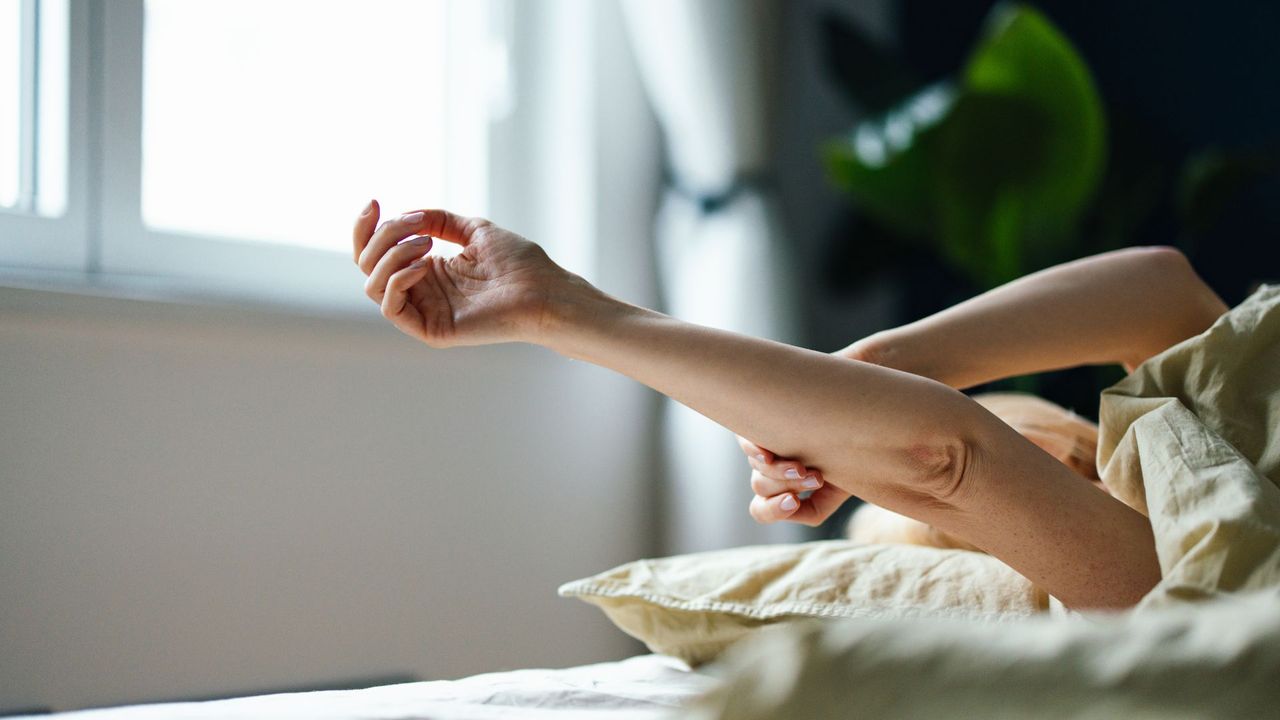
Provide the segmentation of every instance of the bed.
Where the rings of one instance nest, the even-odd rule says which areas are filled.
[[[995,558],[966,550],[830,542],[725,551],[631,563],[562,587],[560,592],[598,605],[622,629],[646,642],[656,654],[576,668],[495,673],[452,681],[410,683],[358,690],[273,695],[211,702],[155,705],[66,713],[62,720],[145,720],[149,718],[366,718],[648,718],[674,716],[700,720],[816,720],[853,713],[871,717],[949,718],[954,717],[1275,717],[1280,704],[1280,351],[1280,287],[1265,287],[1205,332],[1149,360],[1102,396],[1098,465],[1107,491],[1150,519],[1163,578],[1131,612],[1087,616],[1067,611]],[[686,664],[715,661],[712,673]]]
[[[70,712],[52,716],[64,720],[200,720],[216,718],[230,720],[305,718],[316,720],[385,720],[409,718],[429,718],[441,720],[557,720],[586,717],[625,720],[664,717],[715,684],[708,675],[692,671],[681,660],[654,654],[624,660],[562,669],[529,669],[478,675],[458,680],[407,683],[353,690],[289,693],[200,702],[151,704]]]

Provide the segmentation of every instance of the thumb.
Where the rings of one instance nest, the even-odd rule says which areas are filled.
[[[470,244],[475,237],[479,230],[490,225],[489,221],[481,218],[463,216],[441,209],[422,209],[423,219],[415,232],[428,235],[460,245],[464,247]]]

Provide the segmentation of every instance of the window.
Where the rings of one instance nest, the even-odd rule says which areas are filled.
[[[497,0],[0,0],[0,264],[7,275],[21,268],[71,270],[98,284],[159,284],[192,293],[338,305],[364,300],[350,270],[348,227],[372,195],[390,212],[430,204],[482,215],[489,210],[488,151],[493,114],[506,74]]]
[[[19,194],[22,111],[23,64],[22,23],[21,3],[17,0],[0,0],[0,208],[13,208],[17,206]]]
[[[484,108],[471,104],[476,116],[468,118],[450,103],[483,83],[463,83],[441,29],[477,19],[459,17],[463,10],[446,0],[382,0],[354,2],[316,2],[312,0],[147,0],[143,66],[141,209],[147,229],[294,245],[347,252],[351,242],[341,232],[373,193],[389,209],[406,209],[427,203],[484,212],[483,133],[467,132],[488,123]],[[468,158],[448,156],[463,148]]]
[[[65,210],[66,191],[67,59],[67,0],[0,0],[0,208],[56,217]]]
[[[590,278],[597,262],[593,244],[604,227],[595,209],[613,178],[635,171],[631,161],[604,151],[648,140],[632,123],[602,122],[623,99],[640,93],[634,74],[618,76],[626,49],[616,9],[590,0],[0,0],[0,283],[158,297],[220,298],[371,311],[348,257],[350,223],[372,195],[390,214],[428,204],[486,216],[541,240],[562,264]],[[612,22],[612,41],[601,41],[602,17]]]

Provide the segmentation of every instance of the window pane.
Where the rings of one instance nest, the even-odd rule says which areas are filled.
[[[0,0],[0,207],[11,207],[17,204],[19,189],[20,166],[21,70],[21,29],[22,23],[20,0]]]
[[[0,0],[0,206],[49,216],[60,215],[66,207],[67,168],[68,0]]]
[[[142,212],[145,223],[153,228],[238,239],[270,241],[346,251],[350,241],[346,229],[370,197],[376,195],[388,212],[449,203],[449,174],[444,162],[450,150],[448,95],[449,54],[442,39],[449,35],[450,3],[444,0],[147,0],[144,69]]]
[[[68,0],[39,0],[38,88],[37,115],[36,186],[35,210],[42,216],[60,216],[66,208],[67,186],[68,51]]]

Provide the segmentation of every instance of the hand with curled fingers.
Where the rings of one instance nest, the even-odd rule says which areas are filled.
[[[748,509],[755,520],[763,524],[769,524],[783,520],[811,526],[819,525],[832,515],[851,495],[847,492],[825,482],[819,469],[809,468],[797,460],[781,457],[743,437],[739,436],[737,440],[752,469],[750,482],[754,495]],[[874,336],[855,343],[833,354],[853,360],[883,364],[872,359],[881,355],[880,340]]]
[[[379,224],[380,206],[372,200],[355,222],[353,237],[355,263],[368,277],[364,289],[369,298],[381,306],[382,314],[405,333],[435,347],[529,340],[537,332],[551,297],[582,281],[555,264],[538,245],[482,219],[459,216],[444,210],[432,209],[407,212]],[[428,255],[436,238],[463,246],[462,253],[450,258]]]
[[[821,524],[850,497],[850,493],[826,483],[819,470],[807,467],[799,461],[780,457],[740,436],[738,441],[752,469],[751,485],[754,496],[748,509],[757,522],[768,524],[783,520],[814,526]]]

